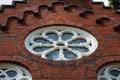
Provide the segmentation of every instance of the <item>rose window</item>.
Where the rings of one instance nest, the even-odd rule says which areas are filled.
[[[31,75],[29,71],[23,67],[17,65],[9,64],[0,64],[0,80],[32,80],[32,79]]]
[[[115,64],[113,65],[108,65],[100,69],[98,73],[98,78],[97,76],[98,80],[120,80],[120,65],[119,64]]]
[[[73,60],[81,58],[84,56],[87,56],[93,53],[96,49],[98,45],[97,41],[91,34],[86,31],[82,30],[78,28],[69,27],[65,26],[50,26],[52,27],[47,27],[38,29],[34,31],[27,35],[26,39],[25,40],[25,45],[26,47],[32,54],[40,56],[43,58],[53,60]]]

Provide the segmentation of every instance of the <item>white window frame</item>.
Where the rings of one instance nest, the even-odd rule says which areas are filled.
[[[50,26],[48,27],[40,28],[33,31],[27,35],[24,42],[25,46],[29,52],[30,52],[34,55],[41,56],[42,58],[49,59],[46,57],[47,53],[48,55],[50,51],[54,51],[54,49],[59,48],[61,50],[60,53],[59,58],[53,60],[69,60],[71,59],[66,59],[64,56],[63,52],[63,48],[66,49],[68,49],[68,45],[70,45],[68,43],[70,40],[64,41],[63,42],[60,38],[59,41],[54,41],[50,39],[49,40],[47,36],[46,38],[46,33],[51,32],[53,32],[57,34],[58,35],[61,35],[63,33],[68,32],[73,34],[74,35],[71,40],[73,40],[74,40],[80,37],[81,38],[85,39],[87,41],[86,44],[76,44],[79,46],[88,48],[89,51],[84,53],[77,51],[74,50],[74,51],[69,48],[69,51],[73,52],[76,56],[77,54],[77,59],[82,58],[84,56],[88,56],[92,54],[97,48],[98,47],[98,43],[95,37],[86,31],[81,29],[67,26]],[[39,47],[44,46],[49,46],[47,45],[52,46],[55,48],[50,50],[47,51],[47,50],[43,52],[35,52],[33,49],[34,47],[41,46]],[[53,42],[53,44],[50,45],[48,44],[45,45],[40,43],[36,43],[32,40],[37,37],[38,37],[43,38],[52,42]],[[57,46],[57,43],[61,43],[65,45],[66,46],[62,47]],[[32,46],[29,44],[32,43]],[[61,32],[58,31],[61,30]],[[42,35],[37,35],[40,34]],[[91,44],[92,46],[89,45]],[[59,37],[61,36],[57,36]],[[75,44],[74,46],[76,46]],[[78,35],[79,34],[81,35]]]

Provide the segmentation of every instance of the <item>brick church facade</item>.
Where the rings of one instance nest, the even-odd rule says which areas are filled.
[[[104,8],[99,4],[93,3],[89,0],[35,0],[24,0],[26,1],[18,2],[13,2],[13,6],[2,6],[0,10],[0,65],[8,65],[8,67],[11,63],[13,67],[15,65],[22,67],[22,72],[24,73],[23,78],[17,79],[18,78],[12,79],[11,77],[11,80],[107,80],[120,80],[120,78],[118,79],[119,73],[117,69],[118,69],[120,68],[119,63],[120,65],[120,15],[119,13],[115,13],[111,8]],[[26,48],[25,43],[26,45],[25,40],[28,35],[38,29],[46,28],[46,30],[51,29],[50,26],[58,27],[62,27],[67,26],[68,29],[68,27],[72,27],[70,30],[71,31],[72,28],[76,28],[85,31],[93,36],[94,36],[97,41],[98,45],[95,50],[91,54],[86,56],[86,55],[79,58],[78,59],[70,60],[63,59],[53,60],[45,58],[42,58],[41,55],[35,55]],[[111,69],[110,74],[116,77],[115,79],[111,78],[112,79],[106,78],[110,75],[107,76],[103,74],[100,74],[101,71],[104,73],[105,69],[101,70],[102,68],[113,65],[117,65],[117,68],[114,69],[116,70],[112,70]],[[59,44],[58,48],[66,46],[65,41],[61,42],[59,40],[58,44],[57,43],[52,46],[54,46]],[[7,79],[4,74],[0,74],[0,80],[9,80],[8,76]],[[6,69],[10,70],[9,69],[9,67],[4,68],[3,66],[0,66],[0,72],[2,71],[7,73]],[[18,72],[18,73],[13,70],[14,71],[14,75],[7,75],[10,77],[21,73]],[[56,31],[62,31],[65,28],[61,28]],[[90,46],[92,46],[92,41],[90,41]],[[24,69],[28,71],[28,73],[25,72]],[[68,34],[72,32],[68,31],[67,35]],[[55,34],[59,33],[61,32],[58,32]],[[114,74],[118,74],[118,75],[114,75]],[[28,45],[31,46],[32,44]],[[12,71],[8,71],[11,72],[12,74]],[[48,28],[45,27],[50,27]]]

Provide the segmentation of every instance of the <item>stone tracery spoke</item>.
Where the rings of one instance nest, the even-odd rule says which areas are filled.
[[[71,50],[77,50],[79,54],[81,54],[83,56],[88,56],[92,48],[91,46],[85,43],[81,43],[83,44],[70,44],[68,45]]]
[[[78,57],[76,58],[82,58],[82,56],[80,52],[78,51],[73,50],[69,48],[66,49],[71,52],[75,55]]]
[[[78,35],[75,31],[69,30],[62,30],[61,33],[62,40],[68,41],[69,40],[73,37],[79,36]],[[64,40],[64,38],[65,38],[65,39]]]
[[[85,43],[90,44],[91,43],[89,37],[84,35],[77,35],[79,36],[74,36],[69,40],[67,41],[72,44],[73,41],[73,44],[75,40],[79,40],[78,43]],[[76,44],[77,44],[77,43],[76,42]]]
[[[108,77],[106,76],[101,76],[97,79],[100,80],[113,80]]]
[[[78,44],[68,44],[68,47],[90,47],[90,45],[86,43],[82,43]]]
[[[0,79],[4,79],[2,78],[7,79],[9,78],[7,74],[4,70],[0,70],[1,74],[0,72]]]
[[[43,58],[43,56],[46,57],[46,55],[55,50],[57,49],[53,48],[50,49],[44,52],[46,53],[41,55]]]
[[[57,41],[58,40],[59,32],[60,31],[54,30],[47,30],[43,32],[42,35],[43,36],[44,36],[49,40],[52,42],[54,42],[56,40]]]
[[[36,43],[31,46],[32,47],[54,47],[54,45],[52,44],[46,44]]]
[[[51,57],[51,53],[55,51],[56,50],[58,49],[56,48],[52,48],[44,52],[44,54],[41,54],[41,57],[46,58],[50,58]],[[58,58],[56,57],[55,57],[56,61]],[[52,55],[53,59],[54,57],[53,56],[55,55]],[[57,54],[58,56],[59,57],[59,54]]]
[[[58,59],[55,60],[65,60],[67,58],[65,58],[63,53],[63,49],[61,49],[63,48],[59,49],[59,55]]]
[[[48,51],[49,49],[52,50],[49,48],[53,48],[55,46],[52,44],[45,44],[37,43],[35,44],[34,44],[30,47],[31,51],[37,55],[41,55],[43,53],[41,52],[47,51],[45,52],[50,52]]]
[[[54,41],[52,39],[49,39],[47,36],[36,35],[31,38],[31,44],[35,44],[35,43],[43,43],[43,44],[46,44],[45,42],[47,42],[47,44],[53,43]],[[48,41],[48,42],[47,41]]]

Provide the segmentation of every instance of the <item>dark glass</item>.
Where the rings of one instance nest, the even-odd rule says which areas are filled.
[[[120,71],[116,70],[111,70],[110,73],[112,76],[118,77],[120,73]]]
[[[0,78],[5,78],[7,76],[3,75],[0,75]]]
[[[60,47],[65,46],[64,44],[60,43],[58,44],[56,45],[58,46],[62,46]]]
[[[16,73],[18,72],[11,70],[6,72],[9,77],[14,77],[18,74]]]
[[[77,56],[71,52],[67,50],[64,50],[64,54],[65,58],[73,60],[77,58]]]
[[[74,40],[71,42],[69,43],[72,44],[78,44],[88,42],[84,39],[78,39]]]
[[[66,41],[67,40],[71,38],[72,38],[73,34],[71,33],[64,33],[62,36],[62,40]]]
[[[54,50],[56,51],[51,52],[47,55],[46,56],[48,59],[53,60],[58,58],[59,56],[59,50]]]
[[[37,43],[41,43],[44,44],[51,43],[49,41],[42,38],[37,38],[33,40]]]
[[[82,47],[72,47],[73,50],[78,50],[80,52],[88,52],[89,51],[88,48]]]
[[[47,38],[53,39],[51,40],[57,41],[58,39],[58,35],[55,33],[49,33],[45,35],[49,37]]]
[[[46,50],[51,49],[47,47],[37,47],[33,49],[35,52],[42,52]]]

